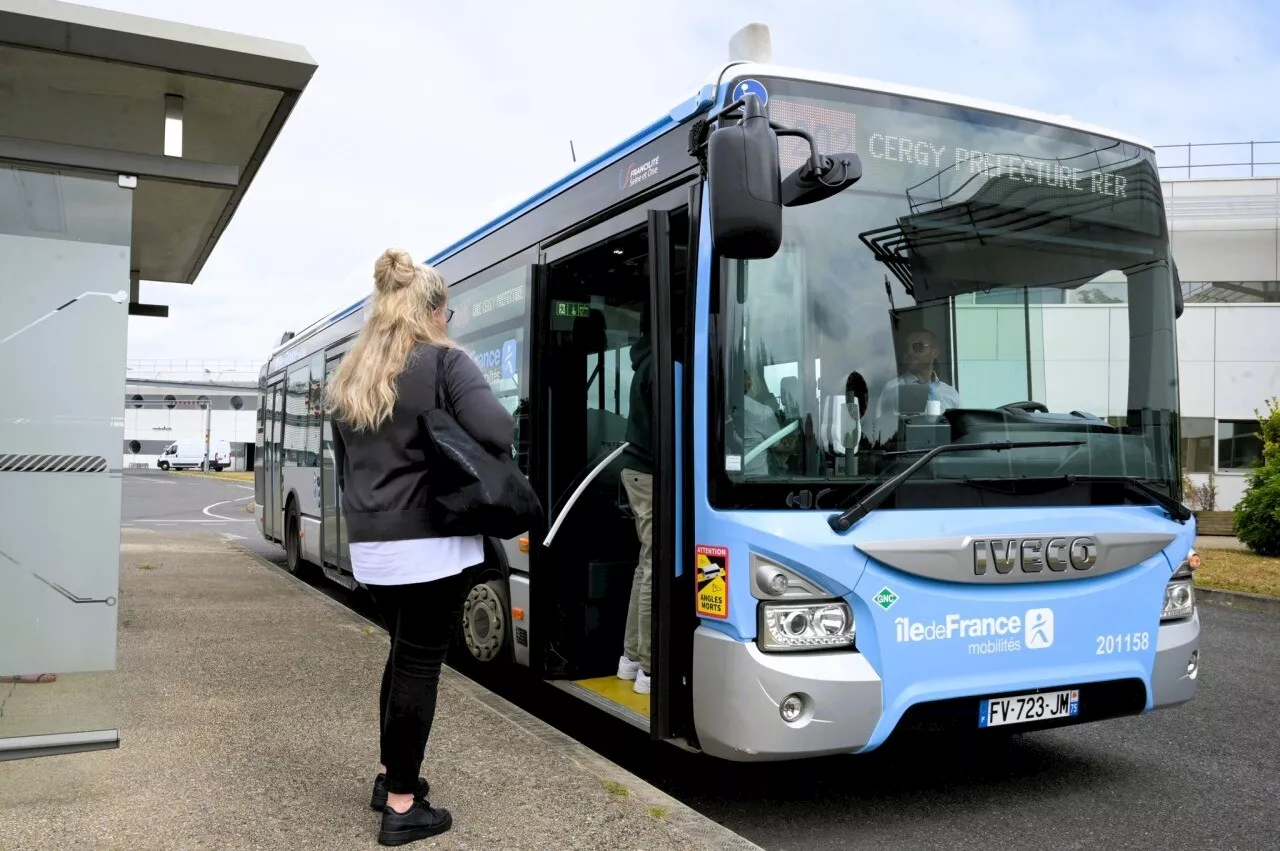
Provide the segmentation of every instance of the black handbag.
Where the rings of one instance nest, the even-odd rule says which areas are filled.
[[[458,422],[448,407],[444,390],[444,361],[447,349],[437,346],[435,407],[421,415],[432,449],[429,461],[429,516],[433,533],[438,536],[466,536],[481,535],[509,539],[538,528],[543,520],[543,509],[532,486],[508,452],[496,456],[473,438]]]

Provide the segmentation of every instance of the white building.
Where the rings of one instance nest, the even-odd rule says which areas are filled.
[[[1257,411],[1266,412],[1266,400],[1280,393],[1280,177],[1250,177],[1167,180],[1163,185],[1172,233],[1173,248],[1188,306],[1179,324],[1179,357],[1184,471],[1201,484],[1215,471],[1219,509],[1231,509],[1244,493],[1246,472],[1261,458]]]
[[[130,360],[127,365],[124,407],[124,467],[155,467],[159,455],[171,444],[180,439],[204,440],[206,412],[199,406],[205,399],[211,404],[210,441],[229,441],[232,452],[232,470],[252,470],[258,403],[258,364],[251,361],[152,361]]]
[[[1168,179],[1161,180],[1174,257],[1182,283],[1185,311],[1177,323],[1183,473],[1200,486],[1214,473],[1219,511],[1233,508],[1245,492],[1247,472],[1261,460],[1258,412],[1266,412],[1266,400],[1280,395],[1280,177],[1200,178]],[[958,297],[955,316],[957,383],[966,407],[995,407],[1020,396],[1044,401],[1053,411],[1084,411],[1119,424],[1128,414],[1130,337],[1125,275],[1112,272],[1077,290],[1047,290],[1028,306],[1016,291]]]

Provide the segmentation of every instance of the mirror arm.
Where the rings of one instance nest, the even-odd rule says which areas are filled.
[[[741,114],[730,115],[744,103],[740,100],[714,115],[695,123],[694,127],[691,131],[691,137],[689,149],[690,154],[701,159],[700,152],[705,148],[712,124],[725,117],[741,119]],[[770,120],[769,125],[779,137],[787,136],[801,138],[806,141],[810,149],[809,168],[818,176],[823,175],[830,165],[824,162],[826,158],[821,156],[812,135],[802,129],[790,128],[778,122]]]
[[[711,131],[711,125],[723,119],[744,120],[740,110],[745,110],[746,102],[745,96],[729,104],[717,112],[695,122],[691,131],[689,150],[690,154],[694,154],[699,150],[705,147]],[[768,125],[775,130],[788,130],[783,125],[770,120]],[[813,141],[810,136],[802,131],[797,131],[809,141],[811,148],[814,148]]]
[[[711,123],[718,121],[725,117],[730,113],[745,107],[746,102],[744,97],[735,101],[708,118],[708,122]]]
[[[738,119],[742,119],[742,114],[730,115],[736,111],[745,109],[746,103],[745,98],[735,101],[714,114],[695,121],[690,131],[688,153],[699,161],[701,175],[705,180],[707,168],[705,151],[713,124],[727,117]],[[775,124],[771,121],[769,126],[777,128]]]
[[[789,128],[771,121],[770,125],[778,137],[788,136],[802,138],[808,143],[810,149],[809,166],[819,176],[824,173],[823,163],[814,140],[810,134],[804,130]]]

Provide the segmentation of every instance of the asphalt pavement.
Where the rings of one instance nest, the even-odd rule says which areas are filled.
[[[259,538],[253,516],[245,510],[255,497],[252,483],[231,479],[219,480],[218,474],[198,475],[169,473],[158,471],[126,470],[123,477],[122,526],[154,530],[175,531],[185,528],[222,534],[232,540]]]
[[[912,739],[870,754],[779,764],[731,764],[648,741],[642,733],[528,677],[498,681],[470,669],[467,675],[686,804],[770,851],[899,848],[908,849],[1050,847],[1058,849],[1271,849],[1280,844],[1280,675],[1280,617],[1203,604],[1199,696],[1187,705],[1150,714],[997,740]],[[182,521],[233,517],[245,502],[216,503],[252,495],[245,484],[172,476],[173,485],[134,482],[126,475],[124,516],[134,524],[169,523],[168,530],[184,528]],[[234,524],[187,523],[191,528],[217,531],[278,564],[283,550],[260,539],[250,519]],[[310,584],[367,615],[367,600],[312,576]]]

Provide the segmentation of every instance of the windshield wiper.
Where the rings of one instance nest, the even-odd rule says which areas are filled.
[[[1146,481],[1138,477],[1128,476],[1084,474],[1068,474],[1055,476],[979,477],[962,479],[966,484],[1007,494],[1017,493],[1020,485],[1035,487],[1035,493],[1042,493],[1047,490],[1073,486],[1078,483],[1104,483],[1119,484],[1132,494],[1136,494],[1147,498],[1163,507],[1172,519],[1184,524],[1194,514],[1181,503],[1153,487]]]
[[[839,515],[833,515],[827,520],[832,529],[839,533],[845,532],[893,493],[908,479],[939,455],[964,451],[998,451],[1025,448],[1076,446],[1084,445],[1084,440],[1040,440],[1036,441],[1001,441],[977,443],[957,443],[943,444],[932,448],[896,475],[882,484],[864,498]]]
[[[1128,490],[1145,496],[1165,509],[1171,518],[1182,524],[1193,516],[1192,511],[1176,499],[1160,491],[1138,477],[1130,476],[1079,474],[1069,474],[1058,478],[1069,486],[1079,483],[1107,483],[1120,484]]]

